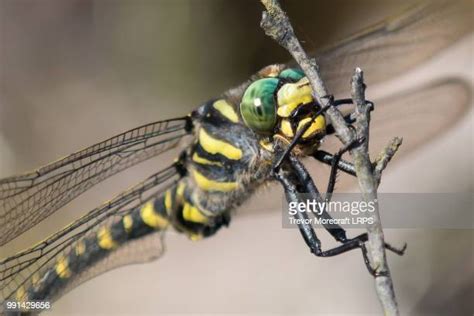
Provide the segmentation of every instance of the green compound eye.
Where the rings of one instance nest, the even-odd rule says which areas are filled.
[[[284,79],[290,80],[291,81],[296,82],[303,78],[305,76],[304,73],[305,72],[300,71],[302,70],[289,68],[290,69],[286,69],[281,72],[278,77]]]
[[[243,119],[247,126],[258,133],[269,134],[273,131],[276,123],[276,103],[275,94],[279,81],[277,78],[264,78],[266,79],[261,79],[254,82],[247,88],[243,96],[240,106],[240,111]]]

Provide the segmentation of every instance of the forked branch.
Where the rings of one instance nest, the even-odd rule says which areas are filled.
[[[380,182],[382,172],[401,144],[401,138],[394,138],[372,164],[370,158],[368,148],[369,137],[370,115],[373,105],[365,100],[365,87],[363,79],[363,72],[359,68],[355,69],[351,84],[352,99],[356,106],[354,129],[351,129],[345,121],[343,115],[335,106],[331,106],[332,100],[319,71],[319,67],[314,59],[308,57],[295,34],[287,16],[280,6],[277,0],[261,0],[266,9],[262,16],[261,26],[267,35],[273,38],[291,54],[304,72],[311,84],[314,97],[322,107],[330,106],[326,114],[336,131],[338,137],[345,146],[357,139],[363,139],[362,145],[354,147],[350,152],[353,159],[360,190],[365,202],[375,201],[375,211],[371,214],[372,224],[367,225],[368,237],[368,254],[371,265],[375,273],[375,287],[385,315],[398,315],[399,311],[391,278],[386,258],[384,237],[379,212],[377,200],[377,189]]]

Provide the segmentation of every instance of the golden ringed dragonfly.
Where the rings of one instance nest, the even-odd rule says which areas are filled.
[[[81,283],[113,268],[131,263],[143,262],[160,257],[163,253],[163,233],[172,228],[194,240],[211,236],[230,222],[231,213],[264,183],[280,181],[290,201],[293,193],[302,189],[315,195],[318,191],[299,158],[311,157],[349,174],[354,174],[351,163],[340,159],[342,151],[335,155],[320,148],[322,140],[334,132],[324,117],[324,113],[312,97],[308,81],[298,67],[276,64],[262,69],[244,83],[203,104],[187,116],[155,122],[125,132],[28,173],[0,180],[0,247],[33,227],[87,190],[114,174],[185,143],[186,147],[175,161],[136,185],[91,211],[32,247],[0,260],[0,283],[1,301],[54,300]],[[386,20],[314,54],[318,61],[330,91],[337,96],[348,90],[348,81],[355,66],[363,68],[370,82],[382,82],[409,69],[470,31],[469,2],[445,2],[422,3],[398,16]],[[445,108],[446,94],[458,101],[466,96],[466,88],[461,81],[447,80],[412,91],[402,98],[375,105],[375,111],[400,127],[417,122],[407,122],[399,113],[409,112],[413,116],[429,111],[443,113],[445,116],[427,116],[431,123],[445,128],[461,116],[468,107],[466,102],[451,102],[449,112]],[[361,247],[367,236],[348,237],[342,228],[328,228],[329,233],[342,245],[324,251],[311,227],[299,227],[312,253],[319,256],[330,256]],[[410,149],[434,136],[440,129],[419,132],[410,140]],[[292,141],[296,145],[278,171],[273,167]],[[427,101],[410,105],[408,98]],[[328,183],[328,193],[334,188],[334,177]],[[303,133],[298,132],[309,121],[309,128]],[[373,134],[374,139],[388,136]],[[350,113],[345,117],[351,121]]]

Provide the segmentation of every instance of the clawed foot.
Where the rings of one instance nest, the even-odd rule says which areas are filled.
[[[358,245],[362,252],[362,253],[366,267],[369,272],[373,277],[388,276],[388,271],[379,271],[377,266],[375,269],[371,265],[370,261],[368,257],[368,252],[365,243],[368,239],[368,234],[363,234],[351,239],[345,242],[349,242],[352,240],[358,240]],[[393,252],[398,255],[404,255],[405,251],[407,247],[407,242],[401,249],[393,246],[385,242],[385,248]]]

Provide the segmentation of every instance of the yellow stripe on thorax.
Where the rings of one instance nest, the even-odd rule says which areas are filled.
[[[237,182],[220,182],[213,180],[209,179],[202,174],[198,172],[199,171],[193,169],[192,172],[193,177],[195,181],[199,188],[205,191],[215,191],[228,192],[234,190],[238,187]]]
[[[63,279],[68,278],[71,276],[71,272],[68,265],[69,265],[68,260],[66,257],[62,256],[58,258],[55,268],[55,270],[58,276]]]
[[[216,101],[213,103],[213,107],[229,120],[234,123],[238,123],[239,119],[232,105],[225,100],[221,99],[221,100]]]
[[[199,142],[203,149],[211,154],[220,154],[231,160],[238,160],[242,158],[242,150],[238,148],[231,144],[221,140],[219,140],[211,136],[201,127],[199,134]]]
[[[97,240],[100,248],[108,250],[117,247],[117,243],[113,240],[110,229],[104,226],[99,229],[99,230],[97,234]]]
[[[205,224],[208,222],[208,218],[201,213],[196,207],[187,202],[185,203],[184,204],[182,214],[184,219],[188,221]]]
[[[141,208],[140,213],[142,219],[145,224],[153,228],[158,228],[162,229],[167,227],[169,223],[168,220],[155,211],[154,205],[153,201],[149,201]]]
[[[211,161],[198,155],[199,154],[195,152],[192,157],[192,160],[197,163],[207,165],[215,165],[222,166],[222,163],[215,161]]]

